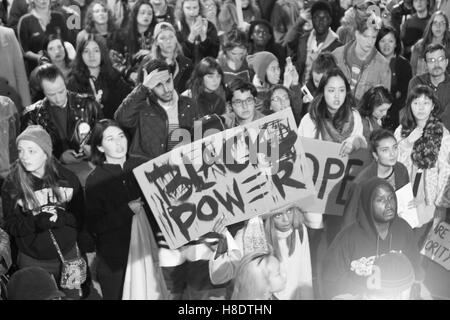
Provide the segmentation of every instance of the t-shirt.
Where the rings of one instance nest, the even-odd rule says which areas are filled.
[[[50,108],[49,109],[52,121],[55,125],[58,131],[59,136],[63,139],[61,140],[66,140],[67,138],[67,107],[62,108],[57,106],[50,106]]]
[[[167,150],[168,151],[172,150],[180,141],[180,140],[174,138],[173,135],[174,131],[179,128],[178,111],[178,104],[177,99],[174,99],[174,100],[168,103],[166,103],[159,101],[160,104],[166,112],[168,119],[169,126],[168,131],[168,137],[169,135]]]

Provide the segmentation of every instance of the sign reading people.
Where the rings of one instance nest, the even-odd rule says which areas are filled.
[[[265,117],[249,124],[214,134],[177,148],[134,169],[134,173],[159,226],[171,248],[175,249],[211,231],[217,219],[224,214],[227,225],[246,220],[292,203],[302,204],[315,198],[314,186],[306,163],[306,159],[292,112],[288,109]]]
[[[450,224],[444,222],[440,222],[435,228],[431,230],[425,242],[424,246],[421,251],[421,254],[424,255],[437,263],[443,267],[447,270],[450,270]]]
[[[324,213],[342,216],[345,205],[348,197],[349,187],[352,181],[362,169],[372,161],[368,149],[360,149],[345,157],[340,157],[339,152],[341,144],[302,137],[301,139],[312,175],[313,180],[317,193],[317,198],[312,205],[308,205],[305,209],[310,212]]]

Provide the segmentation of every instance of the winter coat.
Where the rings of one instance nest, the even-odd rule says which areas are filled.
[[[167,152],[169,133],[169,125],[166,111],[159,105],[155,96],[143,85],[138,85],[127,97],[118,108],[115,114],[115,118],[118,123],[125,128],[131,130],[132,138],[132,142],[129,151],[131,155],[139,155],[151,159]],[[198,118],[197,106],[187,97],[180,96],[178,101],[179,127],[190,131],[193,125],[194,120]]]
[[[69,149],[79,150],[80,146],[77,131],[78,125],[82,122],[87,122],[92,129],[95,123],[99,120],[103,118],[103,114],[99,105],[93,98],[89,96],[68,91],[68,99],[66,107],[68,108],[67,119],[67,137],[60,136],[56,124],[53,123],[50,110],[51,106],[49,100],[45,98],[27,107],[21,121],[21,132],[29,125],[41,125],[50,135],[52,139],[53,149],[53,153],[58,159],[63,152]]]

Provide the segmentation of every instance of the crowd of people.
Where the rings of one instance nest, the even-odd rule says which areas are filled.
[[[2,299],[125,299],[132,284],[127,276],[135,221],[145,221],[150,227],[152,277],[142,277],[157,281],[155,299],[271,299],[294,300],[319,299],[450,299],[450,271],[420,253],[428,234],[441,222],[450,222],[450,64],[450,1],[414,0],[107,0],[8,0],[0,2],[0,290]],[[146,201],[132,169],[177,147],[180,142],[179,128],[191,131],[199,121],[223,130],[245,125],[285,109],[291,109],[298,128],[298,136],[340,144],[340,155],[344,157],[360,149],[367,149],[374,160],[351,182],[343,216],[328,212],[310,212],[295,203],[230,226],[223,217],[217,217],[212,231],[177,249],[170,248]],[[418,224],[414,229],[398,215],[397,191],[410,183],[414,199],[407,205],[417,210]]]

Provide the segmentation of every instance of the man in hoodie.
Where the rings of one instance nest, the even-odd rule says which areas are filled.
[[[413,231],[406,221],[397,216],[397,201],[394,189],[385,179],[374,177],[362,184],[357,221],[344,229],[338,234],[329,249],[324,259],[322,276],[320,280],[321,297],[328,299],[343,294],[358,294],[367,282],[367,277],[372,274],[372,267],[376,258],[383,254],[394,252],[401,252],[406,255],[411,262],[415,270],[415,278],[419,280],[423,278],[422,272],[419,265],[419,249],[414,239]]]

